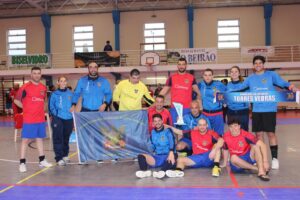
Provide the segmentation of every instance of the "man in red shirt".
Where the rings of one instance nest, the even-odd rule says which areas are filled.
[[[45,157],[43,147],[43,140],[46,136],[45,123],[45,114],[44,110],[45,102],[47,91],[46,86],[40,82],[41,78],[41,69],[38,67],[33,67],[31,70],[31,81],[23,85],[19,90],[14,101],[17,106],[23,109],[23,124],[22,135],[21,152],[21,156],[19,170],[21,172],[27,172],[25,154],[27,146],[30,140],[36,139],[36,141],[39,154],[39,165],[43,167],[51,167],[53,164],[48,163]]]
[[[194,91],[197,95],[197,100],[199,101],[200,105],[200,110],[202,110],[202,105],[200,92],[195,79],[194,76],[186,72],[187,64],[187,63],[186,59],[182,57],[178,61],[177,67],[178,69],[177,73],[169,77],[163,89],[161,90],[160,95],[161,95],[165,96],[171,88],[171,107],[170,112],[172,117],[173,123],[176,123],[178,115],[174,107],[173,102],[179,103],[183,105],[183,115],[188,114],[190,111],[189,107],[192,100],[192,92]]]
[[[246,169],[258,171],[258,176],[261,180],[266,181],[270,180],[269,176],[267,175],[270,168],[267,153],[267,149],[265,144],[260,140],[256,140],[255,135],[248,132],[242,129],[241,129],[239,120],[232,118],[228,123],[229,131],[225,133],[223,137],[224,139],[224,149],[228,149],[230,154],[230,164],[232,172],[242,172]],[[228,160],[228,151],[224,151],[224,161]],[[258,165],[253,165],[256,163]]]
[[[191,137],[192,143],[193,155],[186,157],[182,157],[178,158],[177,162],[177,166],[176,170],[169,170],[165,172],[168,177],[183,177],[184,175],[183,171],[185,167],[194,168],[213,167],[212,174],[213,176],[218,177],[221,170],[219,166],[220,156],[221,152],[220,150],[223,145],[223,140],[217,133],[212,130],[208,130],[208,124],[205,119],[201,118],[198,122],[197,129],[191,130]]]
[[[163,120],[163,124],[173,125],[172,120],[172,119],[169,111],[163,107],[164,105],[164,96],[160,95],[159,95],[155,97],[155,106],[151,106],[148,110],[148,119],[149,129],[149,133],[151,133],[151,132],[154,127],[152,117],[153,115],[158,113],[161,114]]]

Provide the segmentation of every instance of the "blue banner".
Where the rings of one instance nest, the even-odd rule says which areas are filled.
[[[247,102],[251,103],[260,102],[295,102],[296,100],[296,93],[294,93],[290,91],[264,91],[260,92],[242,92],[222,93],[217,93],[216,100],[219,102],[224,102],[243,103]]]
[[[148,131],[148,118],[147,111],[128,111],[126,112],[86,112],[74,113],[75,128],[77,136],[77,142],[79,153],[79,159],[80,163],[95,160],[109,160],[113,159],[136,158],[139,153],[150,153],[151,148]]]

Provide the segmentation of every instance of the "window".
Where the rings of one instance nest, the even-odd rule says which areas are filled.
[[[73,39],[74,45],[73,43],[74,48],[74,52],[92,52],[94,51],[93,46],[93,26],[75,26],[74,29],[73,35]]]
[[[218,35],[218,48],[238,48],[240,47],[239,34],[240,33],[239,26],[239,20],[219,20],[218,23],[218,31],[217,29]]]
[[[7,39],[7,45],[8,55],[25,55],[26,53],[26,29],[10,29],[12,30],[8,30]]]
[[[148,51],[155,50],[164,50],[166,49],[165,38],[165,24],[163,23],[146,23],[144,27],[144,43],[146,43],[144,46],[144,50]]]

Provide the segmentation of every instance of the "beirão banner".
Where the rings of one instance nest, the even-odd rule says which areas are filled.
[[[190,64],[209,63],[217,61],[217,49],[215,48],[187,48],[185,49],[174,49],[169,51],[168,54],[168,63],[177,63],[178,59],[181,57],[185,57],[189,65]]]
[[[81,163],[94,160],[107,160],[125,158],[136,158],[139,153],[149,153],[151,149],[151,145],[148,132],[148,118],[147,111],[128,111],[126,112],[86,112],[74,113],[75,128],[77,135],[77,142],[79,153],[79,160]]]
[[[31,67],[35,66],[44,67],[51,67],[51,55],[49,54],[32,54],[28,55],[15,55],[9,56],[8,61],[8,66],[11,67],[27,67],[25,66]]]
[[[290,91],[266,91],[264,92],[235,92],[229,93],[231,92],[225,93],[217,93],[216,99],[220,102],[228,102],[243,103],[247,102],[251,103],[266,102],[296,102],[296,98],[297,94],[299,99],[299,93],[294,93]]]

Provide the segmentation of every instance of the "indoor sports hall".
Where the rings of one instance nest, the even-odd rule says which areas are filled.
[[[75,200],[92,199],[206,199],[238,200],[249,199],[300,199],[300,176],[298,170],[300,163],[300,91],[300,22],[300,0],[89,0],[0,0],[0,199],[10,200],[23,199],[70,199]],[[201,168],[185,169],[183,177],[170,178],[167,172],[161,177],[154,177],[155,168],[146,168],[153,173],[146,177],[139,177],[137,171],[141,170],[140,153],[152,155],[151,144],[157,150],[153,140],[157,122],[150,123],[149,110],[156,107],[157,96],[162,95],[164,110],[174,110],[176,118],[172,115],[174,126],[181,130],[181,120],[187,107],[173,105],[175,97],[189,104],[200,99],[200,114],[207,112],[211,117],[217,112],[210,112],[206,107],[209,96],[206,89],[211,89],[212,104],[221,106],[221,110],[225,134],[232,132],[228,111],[226,99],[235,95],[235,100],[244,103],[249,111],[247,115],[250,132],[254,134],[252,122],[265,123],[254,116],[256,104],[268,110],[271,103],[275,104],[274,117],[276,124],[275,134],[263,134],[267,155],[262,154],[269,167],[265,167],[263,177],[255,170],[245,170],[241,173],[234,173],[228,160],[224,160],[224,149],[230,148],[224,144],[220,150],[221,161],[228,165],[220,167],[218,176],[212,176],[212,168]],[[231,75],[233,66],[239,66],[239,81],[248,84],[248,90],[221,91],[216,87],[206,83],[205,75],[206,69],[211,68],[213,83],[233,82]],[[276,74],[271,79],[274,92],[262,87],[270,79],[263,79],[259,84],[265,92],[262,97],[255,86],[252,91],[250,77],[256,76],[257,70],[254,58],[259,55],[264,57],[263,70]],[[56,104],[67,112],[68,120],[72,125],[63,148],[57,144],[57,131],[64,135],[67,130],[56,127],[56,116],[52,109]],[[171,77],[181,73],[188,73],[193,79],[188,95],[176,94],[178,88]],[[125,102],[116,92],[127,79],[133,84],[134,68],[138,71],[138,82],[146,93],[138,96],[140,89],[125,85],[122,92],[134,100]],[[35,131],[30,120],[41,119],[42,129],[46,136],[41,140],[34,137],[27,141],[25,134]],[[162,125],[163,130],[170,129],[173,134],[174,148],[169,150],[183,159],[190,154],[175,148],[181,141],[175,130]],[[66,97],[68,104],[64,104],[60,96],[54,104],[55,93],[68,91],[71,96]],[[67,155],[60,156],[58,150],[70,146]],[[101,101],[95,110],[86,106]],[[91,90],[107,87],[103,94]],[[271,138],[276,135],[276,154]],[[30,89],[35,82],[43,89]],[[280,164],[274,168],[274,157]],[[259,170],[260,163],[251,166]],[[249,150],[257,145],[249,143]],[[265,126],[270,127],[269,117]],[[39,72],[37,81],[34,71]],[[179,71],[184,64],[184,72]],[[189,82],[186,78],[181,84]],[[201,98],[194,87],[201,93]],[[23,104],[23,111],[18,106]],[[92,82],[99,79],[103,82]],[[130,107],[136,103],[138,107]],[[185,63],[180,64],[183,58]],[[205,88],[201,89],[202,82]]]

